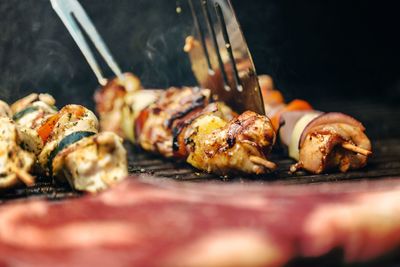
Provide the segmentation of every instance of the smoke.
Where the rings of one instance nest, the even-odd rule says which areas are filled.
[[[86,67],[85,62],[81,62],[82,57],[69,36],[47,1],[31,1],[8,1],[0,4],[0,25],[2,32],[0,43],[0,63],[1,75],[0,82],[1,98],[8,102],[12,102],[21,97],[33,92],[47,92],[55,95],[57,99],[61,99],[60,104],[63,105],[66,101],[66,96],[78,95],[77,99],[83,96],[76,91],[77,87],[71,86],[82,69]]]
[[[26,94],[39,91],[54,94],[60,106],[69,103],[83,104],[93,108],[92,96],[97,86],[97,80],[80,51],[47,0],[29,0],[23,1],[11,0],[0,4],[0,27],[2,31],[0,38],[0,88],[1,98],[6,101],[11,102]],[[123,71],[130,71],[138,75],[146,87],[164,88],[170,86],[193,85],[195,82],[187,55],[183,51],[184,40],[193,27],[191,18],[186,5],[182,6],[182,16],[176,13],[175,1],[167,0],[152,1],[144,0],[131,1],[127,0],[105,1],[86,1],[82,0],[81,3],[99,31]],[[113,74],[99,57],[97,57],[106,77],[112,78]]]
[[[184,39],[186,35],[179,25],[172,28],[165,30],[161,28],[153,30],[148,39],[146,45],[144,52],[145,57],[144,61],[143,72],[140,77],[145,86],[150,87],[165,88],[170,86],[193,85],[193,76],[191,72],[191,67],[187,55],[183,52]]]
[[[194,85],[195,80],[191,71],[190,63],[187,55],[183,50],[185,39],[191,32],[193,27],[188,5],[179,5],[180,9],[180,13],[176,13],[176,6],[170,1],[164,1],[163,5],[160,1],[157,9],[154,5],[151,11],[153,17],[143,22],[144,27],[148,30],[145,38],[146,42],[144,49],[143,67],[141,71],[140,77],[143,83],[147,87],[165,88],[171,86]]]

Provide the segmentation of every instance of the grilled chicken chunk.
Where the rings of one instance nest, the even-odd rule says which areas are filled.
[[[249,173],[260,174],[268,172],[276,168],[276,165],[267,160],[267,156],[271,149],[275,141],[275,133],[271,126],[269,119],[250,111],[247,111],[231,121],[227,122],[215,115],[205,115],[195,120],[192,126],[194,129],[187,142],[190,144],[190,153],[187,161],[195,167],[210,172],[225,175],[234,171]]]
[[[82,132],[94,134],[98,133],[98,121],[95,115],[91,111],[80,105],[67,105],[57,113],[46,120],[37,131],[44,144],[44,146],[38,157],[39,162],[44,169],[51,173],[51,168],[49,168],[48,163],[50,155],[59,145],[63,139],[71,134],[78,132]]]
[[[50,95],[46,94],[38,94],[34,93],[27,96],[17,101],[12,105],[12,109],[14,112],[12,118],[17,123],[19,132],[21,137],[21,142],[23,147],[37,155],[40,153],[43,147],[43,143],[37,131],[41,124],[45,121],[51,116],[58,112],[55,106],[55,102],[54,98]]]
[[[187,87],[185,88],[171,88],[161,94],[158,100],[146,108],[143,109],[137,119],[135,125],[137,141],[143,149],[159,153],[167,157],[173,157],[172,139],[173,141],[172,127],[175,121],[181,119],[189,114],[197,112],[205,108],[208,104],[210,100],[210,92],[208,89],[192,88]]]
[[[122,141],[116,134],[108,132],[98,133],[98,121],[95,115],[89,110],[79,105],[67,105],[56,114],[46,120],[37,131],[45,145],[38,158],[40,164],[49,174],[62,179],[66,179],[75,189],[93,192],[101,190],[116,183],[127,176],[127,168],[126,151],[122,145]]]
[[[35,158],[33,154],[21,148],[20,141],[16,125],[10,118],[4,117],[0,117],[0,133],[1,131],[0,140],[0,189],[8,188],[22,182],[29,186],[34,184],[34,178],[29,173],[34,163]]]
[[[84,138],[72,144],[58,153],[53,160],[53,175],[62,179],[66,178],[70,185],[77,190],[95,192],[103,190],[119,182],[128,176],[127,165],[127,156],[126,151],[123,146],[121,137],[111,132],[101,132],[101,133]]]
[[[305,127],[298,143],[299,151],[298,163],[291,168],[292,172],[300,168],[319,174],[325,171],[333,169],[338,169],[343,172],[364,167],[367,163],[367,159],[371,152],[371,142],[365,134],[365,128],[356,120],[344,114],[338,113],[327,113],[317,117]]]

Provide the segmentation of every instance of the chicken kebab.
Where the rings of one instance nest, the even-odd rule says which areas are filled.
[[[126,152],[122,144],[122,138],[111,132],[98,132],[98,121],[96,117],[91,111],[80,105],[68,105],[57,112],[54,98],[47,94],[32,94],[19,100],[9,107],[6,103],[0,101],[0,112],[3,117],[0,127],[5,127],[9,124],[6,134],[2,136],[1,142],[7,142],[11,145],[15,143],[18,148],[25,153],[17,153],[16,158],[25,164],[8,163],[20,168],[8,168],[11,174],[18,177],[22,180],[27,180],[26,176],[32,177],[28,172],[47,174],[62,180],[67,180],[74,189],[85,191],[94,192],[107,188],[127,176],[127,165]],[[7,146],[2,155],[12,150]],[[14,184],[8,183],[2,187],[7,188]],[[34,183],[33,177],[30,183],[25,182],[28,186]],[[20,177],[22,170],[26,178]],[[7,120],[8,124],[2,122]],[[12,136],[5,139],[7,135]]]
[[[342,113],[334,112],[325,113],[315,110],[306,101],[296,99],[286,105],[280,92],[274,89],[273,82],[269,76],[264,75],[259,77],[260,85],[262,89],[266,113],[271,119],[273,126],[279,137],[279,141],[287,148],[289,156],[298,162],[290,167],[290,171],[293,172],[302,169],[312,173],[319,174],[331,170],[337,169],[343,172],[364,167],[367,163],[368,157],[372,154],[371,149],[371,143],[365,132],[365,127],[358,121],[352,117]]]
[[[276,168],[275,164],[268,160],[269,153],[275,142],[275,133],[268,117],[248,111],[238,115],[222,102],[214,102],[208,89],[187,87],[181,88],[170,88],[166,90],[146,90],[142,89],[138,78],[128,72],[123,82],[116,78],[97,91],[95,97],[97,109],[100,115],[100,124],[110,130],[119,133],[123,133],[125,137],[146,150],[160,154],[166,157],[173,157],[185,160],[194,167],[209,172],[224,175],[234,172],[240,172],[252,174],[260,174],[267,173]]]
[[[0,140],[0,189],[5,189],[22,183],[28,186],[33,185],[35,181],[33,176],[29,172],[31,171],[35,161],[34,155],[22,147],[21,142],[21,135],[15,122],[11,119],[13,113],[10,106],[5,102],[0,100],[0,133],[1,131]]]

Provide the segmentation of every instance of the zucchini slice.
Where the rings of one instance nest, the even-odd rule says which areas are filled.
[[[86,131],[78,131],[73,133],[72,133],[65,137],[61,140],[57,147],[54,148],[50,153],[47,165],[50,175],[52,175],[52,169],[53,161],[57,154],[69,146],[81,140],[81,139],[95,135],[97,133]]]
[[[12,119],[15,121],[17,121],[23,117],[25,116],[25,115],[38,110],[39,108],[36,106],[30,106],[13,115]]]

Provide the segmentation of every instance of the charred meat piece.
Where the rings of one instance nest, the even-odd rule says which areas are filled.
[[[274,91],[272,81],[263,76],[260,82],[263,92],[264,102],[274,128],[279,135],[280,143],[287,147],[289,156],[297,161],[296,165],[291,166],[290,171],[294,172],[300,169],[304,169],[312,173],[318,174],[324,172],[337,169],[343,172],[353,169],[358,169],[364,167],[367,163],[368,157],[371,153],[371,144],[368,138],[364,133],[365,129],[362,124],[355,119],[347,115],[340,113],[324,113],[313,110],[311,106],[306,101],[295,99],[287,105],[273,99],[271,92]]]
[[[195,125],[195,121],[199,118],[205,115],[210,115],[215,116],[222,120],[226,122],[231,120],[238,116],[238,115],[222,102],[213,102],[205,107],[204,109],[200,109],[195,112],[192,112],[182,118],[175,121],[172,128],[173,136],[173,146],[174,156],[185,159],[187,158],[191,150],[191,136],[197,129]],[[210,124],[206,127],[212,128],[219,125]]]
[[[171,88],[162,93],[158,100],[149,106],[143,109],[136,120],[135,127],[135,135],[140,146],[146,150],[156,152],[168,157],[172,157],[173,153],[172,142],[173,138],[172,129],[174,122],[192,113],[195,113],[205,108],[210,103],[210,92],[208,89],[192,88],[187,87],[183,88]]]

